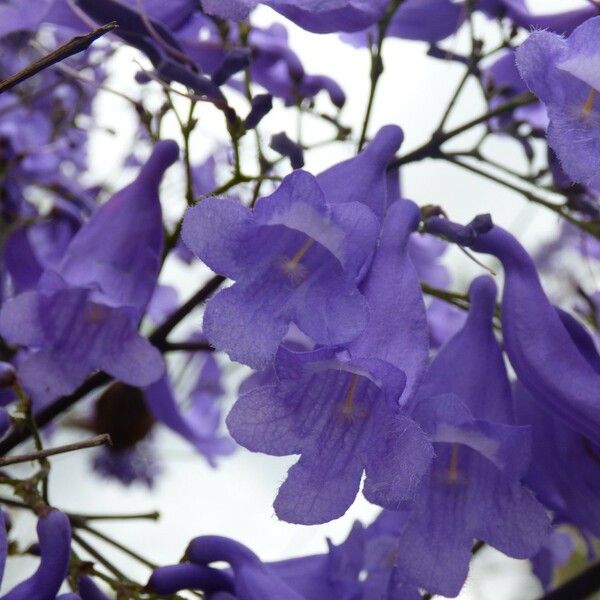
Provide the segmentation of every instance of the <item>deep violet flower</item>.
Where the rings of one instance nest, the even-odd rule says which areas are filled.
[[[502,304],[502,327],[506,352],[520,380],[540,402],[574,429],[587,436],[594,443],[600,442],[600,407],[597,392],[600,381],[600,376],[588,362],[575,343],[560,317],[545,295],[532,259],[514,237],[496,225],[491,231],[478,237],[471,247],[476,251],[494,255],[502,262],[505,272],[505,280]]]
[[[464,4],[450,0],[404,0],[397,8],[386,31],[386,37],[395,37],[403,39],[424,41],[432,44],[440,41],[452,35],[460,28],[468,14]],[[377,40],[377,29],[373,27],[365,31],[344,36],[342,38],[357,46],[368,46],[370,37]]]
[[[395,192],[390,191],[387,167],[402,143],[404,135],[401,129],[394,125],[388,125],[381,128],[364,150],[356,156],[333,166],[318,175],[317,181],[323,191],[326,201],[332,203],[361,202],[367,206],[382,220],[388,208],[397,197]]]
[[[565,531],[555,530],[548,538],[542,548],[531,560],[533,572],[539,580],[546,592],[553,587],[555,570],[567,563],[573,554],[576,548],[575,541],[571,535]]]
[[[236,281],[235,285],[218,293],[207,305],[204,317],[204,334],[218,349],[226,351],[232,358],[255,368],[265,367],[272,359],[290,324],[294,323],[318,344],[338,344],[350,340],[361,332],[366,322],[366,303],[353,282],[373,250],[377,233],[376,219],[366,207],[357,203],[329,205],[314,177],[302,170],[287,176],[275,193],[260,200],[252,211],[233,200],[210,198],[188,211],[183,225],[183,237],[186,245],[212,269]]]
[[[214,562],[224,561],[230,564],[233,572],[235,596],[238,600],[274,600],[278,599],[295,600],[303,600],[303,596],[296,592],[273,572],[249,549],[236,541],[218,536],[201,536],[191,541],[186,552],[186,557],[192,562],[199,565],[206,566]]]
[[[154,418],[187,441],[214,467],[219,456],[231,454],[235,448],[232,440],[219,434],[218,430],[221,422],[221,411],[217,405],[218,397],[222,393],[219,382],[220,371],[212,356],[206,356],[190,398],[189,407],[185,409],[177,403],[171,383],[166,376],[144,390],[144,400]]]
[[[325,2],[318,0],[267,0],[263,2],[303,28],[316,33],[345,32],[360,31],[377,22],[384,13],[388,3],[387,0],[332,0]]]
[[[514,387],[515,411],[518,422],[531,427],[532,433],[532,460],[526,481],[540,499],[553,513],[557,522],[570,523],[584,532],[588,532],[595,536],[600,534],[600,510],[595,499],[600,491],[600,447],[570,428],[544,408],[540,400],[533,397],[521,383],[517,382]]]
[[[583,183],[593,188],[598,188],[600,184],[598,176],[600,139],[599,114],[597,97],[600,86],[596,66],[599,56],[595,42],[600,32],[600,17],[594,17],[576,28],[568,39],[546,31],[533,32],[517,51],[517,65],[524,81],[546,106],[550,122],[547,133],[548,143],[556,153],[564,170],[572,180]]]
[[[492,18],[504,16],[516,25],[526,29],[544,29],[560,34],[569,34],[574,29],[589,19],[599,14],[599,9],[591,3],[587,6],[561,12],[532,12],[527,5],[527,0],[478,0],[475,7]]]
[[[345,354],[329,347],[307,352],[293,352],[280,347],[273,375],[266,374],[260,384],[241,395],[226,421],[234,439],[251,450],[274,455],[302,454],[299,462],[291,468],[273,506],[281,519],[297,523],[320,523],[342,516],[353,501],[359,488],[362,471],[366,471],[364,494],[371,501],[394,508],[410,499],[431,458],[431,449],[419,428],[402,414],[399,403],[400,395],[408,403],[425,368],[427,357],[427,329],[424,307],[417,278],[406,252],[407,238],[419,223],[419,210],[413,203],[401,201],[394,204],[388,212],[377,254],[363,287],[370,308],[370,318],[365,332],[348,345]]]
[[[35,573],[2,596],[2,600],[54,600],[67,574],[71,548],[71,530],[68,517],[63,513],[55,509],[48,509],[46,513],[39,517],[37,525],[37,530],[40,552],[40,563]]]
[[[0,313],[0,330],[5,340],[25,346],[29,351],[18,364],[18,372],[24,386],[37,399],[44,400],[72,392],[92,370],[102,369],[130,385],[148,385],[162,376],[164,365],[159,352],[137,333],[138,323],[155,287],[162,250],[162,221],[158,188],[163,172],[177,159],[178,149],[174,142],[164,141],[157,144],[152,155],[134,182],[116,194],[94,214],[71,241],[58,265],[43,272],[36,290],[25,292],[5,302]]]
[[[536,553],[545,539],[549,525],[544,509],[520,483],[529,465],[529,433],[526,427],[513,426],[511,392],[501,352],[493,333],[492,326],[496,289],[491,279],[485,276],[475,280],[470,287],[471,308],[465,327],[443,347],[432,362],[418,393],[418,403],[412,415],[434,443],[436,454],[429,472],[423,479],[412,506],[396,513],[385,511],[381,518],[383,529],[398,537],[398,549],[395,564],[408,582],[446,596],[458,595],[467,575],[473,541],[480,538],[510,556],[526,558]]]

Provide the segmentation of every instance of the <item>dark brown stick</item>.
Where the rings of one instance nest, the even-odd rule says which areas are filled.
[[[111,439],[109,434],[102,434],[93,438],[74,443],[41,450],[25,454],[8,457],[0,457],[0,467],[20,463],[33,461],[55,455],[76,451],[82,449],[95,447],[106,444],[111,444]]]
[[[75,37],[69,41],[13,75],[0,82],[0,94],[10,89],[56,63],[85,50],[97,39],[117,28],[118,24],[115,22],[111,22],[87,34]]]

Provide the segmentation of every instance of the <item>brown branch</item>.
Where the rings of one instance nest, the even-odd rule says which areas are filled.
[[[20,83],[30,78],[43,70],[71,56],[88,49],[93,42],[107,33],[117,28],[118,24],[115,22],[111,22],[87,34],[75,37],[66,43],[26,67],[17,73],[7,78],[0,82],[0,94],[14,87]]]
[[[95,447],[106,444],[111,444],[111,439],[109,434],[102,434],[90,439],[51,448],[44,449],[29,453],[10,457],[0,457],[0,467],[2,467],[14,464],[39,460],[51,456],[76,451],[82,449]]]

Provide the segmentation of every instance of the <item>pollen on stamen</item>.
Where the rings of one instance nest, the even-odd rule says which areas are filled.
[[[358,384],[358,375],[354,374],[350,379],[350,384],[346,393],[342,407],[342,416],[346,419],[352,419],[355,415],[354,395],[356,392],[356,387]]]
[[[309,271],[300,263],[314,243],[314,239],[308,237],[295,254],[289,259],[283,260],[281,266],[282,270],[294,283],[298,283],[305,279]]]
[[[84,314],[85,318],[88,322],[96,323],[102,321],[106,316],[106,307],[96,304],[91,304],[87,306]]]
[[[452,444],[450,462],[448,478],[451,483],[456,483],[459,477],[458,468],[458,451],[459,449],[457,444]]]
[[[589,117],[593,109],[593,106],[598,94],[598,92],[595,88],[591,88],[588,96],[586,100],[582,109],[582,116],[585,118]]]

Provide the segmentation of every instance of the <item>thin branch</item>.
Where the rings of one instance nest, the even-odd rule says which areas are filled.
[[[93,438],[74,443],[64,445],[51,448],[43,449],[30,453],[8,457],[0,457],[0,467],[47,458],[47,457],[79,450],[89,448],[95,447],[106,444],[111,445],[111,439],[109,434],[102,434]]]
[[[34,415],[38,427],[42,427],[48,424],[56,417],[67,410],[89,393],[97,388],[110,382],[112,379],[109,375],[103,372],[98,372],[87,379],[76,391],[69,395],[57,399],[41,410]],[[0,440],[0,456],[5,455],[21,443],[25,441],[30,437],[31,433],[27,428],[21,427],[17,427],[12,430],[4,439]]]
[[[447,132],[437,132],[433,134],[429,141],[420,147],[403,156],[397,158],[389,164],[388,169],[393,169],[408,163],[424,159],[430,157],[439,157],[441,147],[444,143],[457,136],[479,125],[487,122],[494,117],[511,111],[519,107],[527,105],[538,100],[532,93],[525,93],[469,121],[458,127]]]
[[[15,74],[0,82],[0,94],[12,88],[47,68],[71,56],[87,49],[94,41],[118,27],[117,22],[111,22],[85,35],[78,36],[44,56]]]
[[[85,521],[96,521],[119,520],[150,520],[157,521],[160,517],[160,513],[156,511],[145,513],[117,514],[96,514],[68,513],[70,517],[71,517]],[[0,499],[0,503],[4,500]]]
[[[201,351],[206,352],[214,352],[215,348],[208,342],[164,342],[161,346],[162,352],[197,352]]]
[[[178,309],[161,325],[150,335],[149,341],[159,347],[166,342],[166,339],[171,332],[187,315],[216,291],[224,282],[226,278],[219,275],[215,275],[186,302]]]

